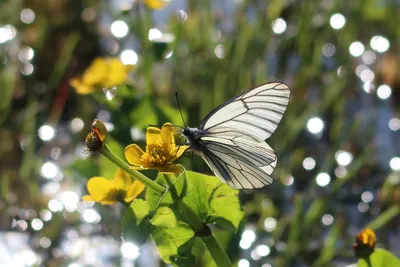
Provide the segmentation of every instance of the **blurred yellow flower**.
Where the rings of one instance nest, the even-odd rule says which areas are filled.
[[[129,163],[133,165],[132,169],[140,170],[143,169],[156,169],[163,173],[178,173],[182,171],[181,165],[173,164],[172,162],[179,158],[189,146],[176,146],[174,136],[174,130],[171,123],[165,123],[161,129],[154,127],[148,127],[146,134],[146,152],[143,151],[138,145],[134,144],[127,146],[125,150],[125,156]]]
[[[357,235],[356,239],[359,243],[361,245],[366,246],[370,248],[374,248],[376,244],[376,236],[374,232],[374,231],[369,228],[365,228]]]
[[[145,0],[145,5],[150,8],[153,9],[160,9],[165,7],[170,1],[168,0]]]
[[[353,245],[353,249],[355,254],[357,258],[366,258],[370,256],[373,251],[374,253],[376,242],[376,236],[373,230],[369,228],[366,228],[359,232],[360,233],[356,236],[356,240]]]
[[[104,205],[111,205],[123,200],[128,203],[134,199],[145,189],[145,185],[135,179],[132,183],[132,179],[129,174],[118,168],[113,180],[108,180],[102,177],[94,177],[89,180],[87,184],[87,187],[90,195],[83,196],[83,201],[93,201],[98,202]]]
[[[97,90],[122,84],[127,80],[129,72],[133,70],[136,67],[133,65],[124,65],[119,58],[97,58],[92,61],[90,66],[85,70],[84,74],[80,77],[76,77],[70,80],[70,84],[74,87],[77,93],[82,94],[89,94]]]

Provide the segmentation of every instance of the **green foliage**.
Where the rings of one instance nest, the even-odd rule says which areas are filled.
[[[163,228],[171,228],[176,227],[177,223],[177,219],[173,211],[173,210],[168,207],[161,207],[156,210],[156,211],[151,221],[151,224],[158,227]]]
[[[374,251],[369,257],[370,258],[363,259],[365,258],[360,258],[357,263],[357,267],[396,267],[400,266],[400,261],[398,258],[388,251],[384,249],[377,248]]]
[[[173,263],[179,266],[190,266],[190,265],[194,259],[191,252],[194,240],[195,233],[187,223],[180,222],[173,227],[168,228],[162,227],[156,227],[152,234],[152,238],[156,245],[162,259],[167,263]]]
[[[146,201],[139,199],[135,199],[125,213],[122,220],[122,235],[125,241],[129,241],[139,245],[143,244],[146,240],[150,233],[152,229],[150,222],[151,213],[150,212],[150,208]]]
[[[193,263],[194,257],[192,250],[194,243],[195,231],[200,231],[207,236],[211,234],[201,230],[204,224],[214,223],[229,230],[234,231],[238,228],[239,224],[243,217],[243,212],[240,205],[238,197],[238,191],[231,188],[215,177],[193,172],[183,172],[176,179],[175,176],[159,174],[155,181],[165,187],[169,187],[169,190],[163,194],[157,192],[149,188],[146,194],[146,199],[150,209],[154,214],[150,222],[153,226],[154,230],[151,235],[164,261],[179,266],[188,266]]]

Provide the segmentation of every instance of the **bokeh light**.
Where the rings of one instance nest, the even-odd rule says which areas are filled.
[[[380,53],[384,53],[385,52],[389,49],[390,45],[390,43],[388,39],[382,36],[378,35],[373,37],[372,37],[370,41],[370,45],[372,49]]]
[[[255,231],[247,229],[249,230],[246,230],[242,233],[241,240],[239,244],[242,249],[246,249],[250,248],[254,241],[255,241],[256,237]]]
[[[240,259],[238,262],[238,267],[250,267],[250,262],[246,259]]]
[[[391,96],[392,90],[388,85],[384,84],[378,87],[376,91],[377,93],[377,95],[380,99],[385,100],[389,98]]]
[[[134,259],[138,257],[139,255],[139,247],[134,244],[130,242],[124,242],[121,247],[121,254],[122,254],[124,258],[130,259]]]
[[[35,19],[35,15],[34,11],[28,8],[21,10],[20,17],[21,21],[26,24],[31,24]]]
[[[390,162],[390,166],[392,170],[399,171],[400,169],[400,157],[395,157],[391,159]]]
[[[307,128],[309,132],[313,134],[317,134],[321,133],[324,128],[324,123],[321,118],[317,117],[312,117],[314,118],[310,118],[307,123]]]
[[[398,131],[400,128],[400,119],[398,118],[393,118],[389,120],[389,125],[388,125],[390,129],[390,130],[394,131]]]
[[[131,50],[128,49],[123,51],[120,56],[121,61],[126,65],[136,65],[138,61],[138,56],[135,51]]]
[[[328,185],[330,183],[331,179],[330,175],[324,172],[320,173],[316,176],[316,181],[319,186],[324,187]]]
[[[341,14],[339,13],[335,13],[337,14],[333,14],[330,19],[330,24],[332,28],[338,30],[344,27],[346,21],[345,17]]]
[[[279,35],[280,34],[284,33],[287,27],[287,25],[286,21],[282,18],[278,18],[272,22],[272,30],[274,33]]]
[[[338,164],[342,166],[346,166],[350,164],[352,162],[353,158],[353,157],[351,153],[346,151],[341,150],[337,152],[336,151],[335,158]]]
[[[54,138],[55,134],[55,132],[54,128],[49,125],[44,125],[39,128],[38,133],[39,137],[44,141],[48,141]]]
[[[41,168],[41,172],[42,176],[48,179],[52,179],[52,178],[56,177],[57,174],[59,170],[57,166],[57,165],[52,162],[47,162],[43,164]]]
[[[316,161],[311,157],[308,157],[304,159],[302,164],[304,169],[309,170],[310,170],[314,169],[316,165]]]
[[[363,54],[364,50],[364,46],[361,42],[357,41],[358,42],[353,42],[349,47],[349,51],[352,56],[357,57],[361,56]]]
[[[118,21],[114,21],[111,25],[111,28],[110,28],[113,35],[118,38],[122,38],[126,36],[127,35],[129,31],[129,28],[125,21],[120,20],[116,20]]]

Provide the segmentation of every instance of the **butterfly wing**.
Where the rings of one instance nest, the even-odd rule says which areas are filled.
[[[236,189],[249,189],[260,188],[272,184],[273,180],[270,176],[276,166],[277,160],[275,153],[267,143],[263,142],[257,143],[251,140],[238,138],[234,139],[221,137],[208,137],[202,137],[199,141],[199,153],[220,180]]]
[[[208,136],[213,136],[217,137],[224,136],[231,136],[234,138],[239,138],[250,139],[256,142],[260,142],[266,140],[276,129],[285,111],[290,98],[290,92],[289,87],[285,84],[276,82],[261,85],[227,101],[222,105],[216,108],[209,114],[205,117],[199,127],[200,130],[205,130]]]

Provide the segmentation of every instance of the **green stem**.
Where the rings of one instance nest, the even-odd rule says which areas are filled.
[[[135,179],[141,182],[147,186],[147,187],[151,188],[159,193],[163,194],[165,192],[165,188],[158,184],[139,172],[135,170],[130,169],[128,164],[121,159],[116,155],[115,155],[106,143],[104,143],[103,147],[100,152],[111,161],[128,173]]]
[[[211,235],[204,236],[200,236],[200,237],[206,246],[210,253],[213,259],[217,266],[220,266],[233,267],[233,266],[229,259],[227,255],[213,233],[211,233]]]
[[[226,253],[210,229],[188,205],[184,202],[180,198],[172,182],[168,175],[164,174],[163,175],[169,187],[170,192],[172,197],[177,205],[180,213],[186,220],[191,226],[196,233],[197,236],[201,238],[204,243],[209,251],[213,259],[217,266],[223,266],[229,267],[233,266],[228,257]]]

